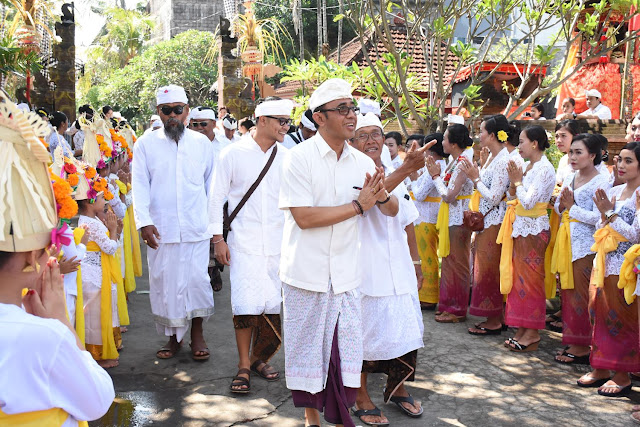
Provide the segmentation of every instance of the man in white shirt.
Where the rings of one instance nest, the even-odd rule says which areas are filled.
[[[381,111],[381,107],[379,102],[365,98],[360,98],[358,101],[358,106],[360,109],[360,114],[365,115],[368,113],[372,113],[380,119],[382,118]],[[382,148],[381,158],[382,162],[386,167],[390,167],[397,168],[398,162],[393,163],[389,149],[385,144]]]
[[[317,130],[315,122],[313,121],[312,114],[311,110],[306,110],[302,116],[296,132],[287,134],[282,142],[283,146],[289,149],[302,142],[310,138],[316,134]]]
[[[309,99],[309,106],[318,125],[318,133],[307,141],[289,150],[282,166],[279,208],[286,210],[279,278],[283,281],[285,355],[287,388],[291,389],[295,407],[305,407],[306,425],[320,425],[320,411],[324,411],[324,417],[329,423],[353,426],[348,410],[355,402],[356,390],[359,386],[362,363],[362,330],[357,289],[360,284],[358,218],[380,201],[386,200],[387,193],[384,187],[384,171],[376,166],[370,158],[349,146],[346,141],[354,137],[358,110],[353,101],[350,84],[340,79],[330,79],[318,87]],[[389,203],[375,208],[388,214]]]
[[[157,97],[157,111],[164,124],[163,128],[143,136],[135,143],[132,182],[136,224],[148,248],[148,257],[151,306],[158,332],[170,337],[168,343],[157,352],[157,357],[164,359],[173,357],[180,350],[182,338],[188,329],[191,319],[191,352],[194,360],[208,360],[209,352],[203,337],[202,322],[214,312],[213,294],[207,273],[210,235],[207,231],[207,200],[213,168],[213,151],[211,143],[205,136],[184,127],[184,123],[189,113],[188,101],[183,88],[174,85],[158,88]]]
[[[576,115],[574,118],[581,119],[589,119],[612,120],[612,115],[611,110],[606,106],[601,103],[601,94],[598,90],[594,89],[589,90],[585,91],[586,98],[586,102],[588,109],[581,113]]]
[[[189,117],[190,121],[189,128],[206,136],[211,141],[213,149],[214,167],[217,165],[219,156],[223,148],[231,143],[226,140],[221,142],[215,133],[216,121],[216,117],[215,110],[209,107],[198,106],[191,111]],[[217,264],[214,255],[213,246],[210,244],[210,255],[208,267],[208,272],[213,290],[218,293],[222,288],[222,279],[220,273],[224,266]]]
[[[209,231],[213,234],[214,252],[218,262],[230,266],[231,300],[233,319],[239,356],[239,370],[230,387],[231,393],[247,393],[250,389],[250,371],[254,372],[269,381],[279,380],[281,374],[267,363],[281,347],[281,321],[280,317],[281,283],[278,277],[284,215],[278,207],[278,199],[280,187],[280,169],[287,150],[279,144],[284,138],[291,122],[292,101],[273,97],[265,100],[255,108],[256,126],[255,133],[245,135],[240,141],[229,146],[223,150],[215,170],[215,176],[212,182],[209,215]],[[241,207],[232,222],[226,243],[223,237],[223,204],[228,197],[228,214]],[[262,179],[243,205],[240,204],[261,175]],[[263,176],[262,171],[268,167]]]

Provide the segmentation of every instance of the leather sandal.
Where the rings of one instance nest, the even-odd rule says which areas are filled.
[[[256,360],[251,366],[251,371],[257,374],[264,379],[268,381],[278,381],[280,378],[280,373],[274,369],[271,365],[261,360]],[[276,374],[275,376],[269,377],[270,374]],[[262,365],[262,368],[258,370],[258,366]]]
[[[362,409],[356,410],[354,406],[351,410],[354,415],[359,418],[361,422],[367,425],[374,426],[389,426],[389,422],[384,423],[382,422],[368,422],[362,419],[362,417],[367,416],[378,416],[378,417],[382,416],[381,410],[377,406],[372,409]]]
[[[435,317],[435,321],[441,323],[458,323],[463,322],[466,320],[466,316],[458,316],[452,313],[446,312],[446,311],[442,313],[442,314]]]
[[[421,417],[424,411],[424,409],[421,405],[419,413],[414,413],[402,405],[402,403],[408,403],[415,407],[415,402],[413,397],[411,395],[407,396],[391,396],[390,401],[394,403],[408,416],[413,418],[417,418]]]
[[[251,371],[245,368],[240,368],[237,373],[237,374],[232,380],[230,387],[230,392],[238,394],[245,394],[249,393],[251,388],[250,385],[250,377]],[[239,374],[245,374],[249,376],[249,378],[240,377]],[[233,387],[241,387],[246,385],[246,388],[242,388],[238,389]]]

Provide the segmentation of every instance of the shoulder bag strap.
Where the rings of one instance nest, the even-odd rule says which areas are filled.
[[[271,166],[275,158],[277,151],[277,141],[274,145],[273,150],[266,164],[255,181],[244,196],[236,207],[232,212],[227,219],[225,226],[228,228],[234,219],[253,193],[257,188],[267,173]]]

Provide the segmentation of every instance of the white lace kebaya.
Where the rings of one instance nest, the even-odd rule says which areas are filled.
[[[516,188],[516,196],[523,208],[528,210],[533,209],[537,203],[548,203],[551,197],[556,183],[555,178],[555,171],[552,165],[544,154],[531,168],[523,177],[522,184]],[[549,217],[545,215],[535,218],[516,216],[513,226],[512,237],[525,237],[531,235],[537,235],[546,230],[549,230]],[[530,162],[526,162],[524,170],[528,167]]]

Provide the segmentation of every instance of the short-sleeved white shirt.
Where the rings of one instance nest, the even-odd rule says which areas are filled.
[[[595,108],[593,109],[588,109],[586,110],[582,113],[580,114],[595,116],[602,120],[611,120],[612,118],[612,114],[610,109],[606,106],[601,103]]]
[[[358,217],[353,217],[331,226],[302,229],[298,226],[289,209],[293,207],[333,207],[350,203],[357,198],[364,183],[366,173],[372,174],[375,170],[375,164],[369,157],[345,143],[340,159],[318,132],[315,136],[297,145],[288,151],[282,166],[279,208],[285,210],[285,219],[279,275],[281,280],[291,286],[316,292],[327,292],[331,285],[335,294],[355,289],[360,285],[361,277],[358,259],[359,247]]]

